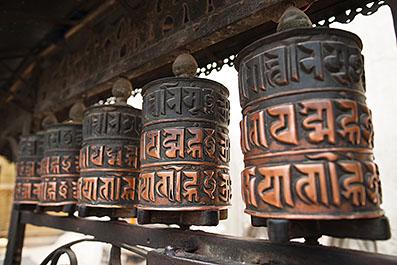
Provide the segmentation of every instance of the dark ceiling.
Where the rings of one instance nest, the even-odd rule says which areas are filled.
[[[62,41],[65,32],[75,25],[89,13],[104,1],[98,0],[64,0],[60,1],[48,0],[2,0],[0,3],[0,99],[4,100],[7,94],[9,87],[18,79],[23,82],[27,82],[20,74],[20,70],[27,66],[37,54],[45,48],[52,44]]]

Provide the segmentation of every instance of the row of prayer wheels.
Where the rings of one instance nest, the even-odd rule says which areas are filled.
[[[370,112],[365,101],[365,85],[361,40],[355,35],[345,31],[327,28],[314,28],[306,15],[295,7],[289,7],[280,19],[277,33],[258,40],[239,53],[235,67],[239,72],[239,89],[243,118],[241,122],[241,146],[244,157],[245,167],[241,174],[242,197],[246,205],[245,212],[251,215],[253,226],[268,226],[270,237],[277,240],[277,231],[288,239],[295,237],[317,237],[323,234],[372,239],[386,239],[391,236],[388,223],[381,208],[381,189],[377,165],[373,161],[373,131]],[[176,76],[153,81],[143,87],[143,111],[125,104],[133,89],[128,80],[122,78],[115,82],[112,93],[116,100],[111,104],[94,105],[85,110],[80,102],[71,108],[69,121],[47,126],[46,131],[21,138],[15,197],[15,203],[36,205],[44,211],[78,211],[80,216],[138,217],[139,224],[158,223],[188,225],[217,225],[219,220],[226,219],[231,197],[231,178],[229,173],[230,147],[228,132],[230,106],[227,88],[217,82],[196,77],[197,63],[190,54],[181,54],[174,63],[173,71]],[[367,228],[369,224],[379,233],[375,235],[361,231],[359,227]],[[339,232],[331,231],[334,224]]]

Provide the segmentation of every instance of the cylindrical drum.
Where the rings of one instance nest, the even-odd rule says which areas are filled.
[[[83,125],[83,145],[80,154],[81,177],[79,181],[79,213],[81,216],[90,215],[120,217],[134,216],[137,197],[136,190],[139,172],[139,141],[141,125],[141,111],[126,104],[116,104],[107,105],[98,105],[88,108],[84,114]]]
[[[243,110],[243,119],[241,123],[241,145],[244,155],[245,168],[242,173],[242,192],[246,207],[246,213],[256,217],[290,219],[311,219],[318,220],[374,218],[383,216],[383,212],[380,208],[381,198],[380,182],[377,165],[373,162],[373,131],[370,111],[366,104],[362,48],[362,43],[356,35],[342,30],[327,28],[296,28],[283,31],[257,41],[239,53],[236,67],[239,72],[240,99]]]
[[[19,144],[19,149],[18,160],[16,163],[16,180],[14,196],[14,203],[19,204],[34,205],[38,204],[41,186],[40,182],[40,161],[43,155],[42,148],[43,140],[39,134],[34,135],[21,136]]]
[[[166,211],[188,212],[197,211],[217,212],[226,209],[230,202],[231,194],[231,182],[229,174],[229,150],[230,146],[228,133],[229,111],[228,90],[222,84],[206,79],[187,77],[171,77],[157,80],[145,85],[142,90],[143,98],[143,128],[141,138],[141,171],[138,190],[139,202],[138,209],[146,211],[163,211],[166,217],[173,218]],[[193,217],[191,221],[187,216],[185,224],[209,224]],[[173,223],[185,223],[182,221],[176,221]]]
[[[81,123],[70,122],[63,123],[49,126],[45,133],[44,150],[44,156],[41,162],[41,172],[42,192],[40,204],[44,209],[51,210],[73,211],[77,202],[77,184],[79,177],[79,152],[81,147],[82,135],[82,128]]]

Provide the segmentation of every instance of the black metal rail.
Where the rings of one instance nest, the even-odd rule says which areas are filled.
[[[10,231],[11,236],[5,264],[19,264],[23,240],[20,234],[24,229],[24,224],[30,224],[80,233],[93,236],[96,240],[109,243],[115,246],[145,246],[158,250],[149,252],[147,256],[148,264],[273,264],[287,264],[291,265],[312,264],[320,265],[343,264],[356,265],[391,264],[397,264],[397,257],[376,254],[321,246],[312,246],[298,243],[280,244],[270,243],[269,241],[234,237],[208,233],[202,231],[184,230],[173,228],[152,228],[145,226],[132,225],[122,221],[100,221],[84,219],[71,216],[67,217],[53,216],[48,214],[25,211],[20,211],[13,209],[13,215],[19,225],[14,231]]]

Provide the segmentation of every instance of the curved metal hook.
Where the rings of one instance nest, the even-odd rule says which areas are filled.
[[[73,250],[72,251],[71,246],[82,242],[97,241],[99,241],[95,239],[81,239],[69,243],[58,248],[51,252],[43,261],[40,265],[47,265],[50,261],[52,265],[56,265],[63,254],[65,254],[69,257],[70,265],[78,265],[77,257]]]
[[[108,243],[110,242],[104,242],[94,238],[90,238],[86,239],[82,239],[71,242],[60,247],[51,252],[40,264],[41,265],[47,265],[51,261],[50,265],[57,265],[59,260],[61,256],[65,254],[68,256],[69,260],[69,265],[78,265],[77,257],[73,250],[71,248],[73,245],[84,242],[95,242]],[[117,246],[123,248],[143,257],[146,257],[147,253],[145,250],[138,247],[129,246],[122,244],[121,246]],[[117,245],[110,243],[112,246],[116,246]],[[116,250],[112,248],[114,252]],[[114,262],[117,259],[113,259]]]
[[[56,252],[55,252],[53,257],[51,261],[51,265],[55,265],[58,264],[59,258],[64,254],[65,254],[69,257],[70,265],[78,265],[77,257],[75,253],[70,248],[66,248],[64,249],[60,249]]]

